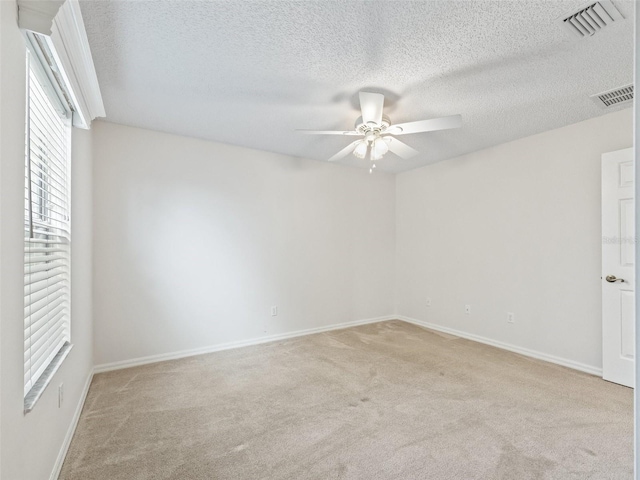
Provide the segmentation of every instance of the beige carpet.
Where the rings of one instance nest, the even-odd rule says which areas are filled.
[[[60,477],[65,480],[220,479],[509,479],[632,479],[632,390],[574,371],[454,337],[439,334],[399,321],[392,321],[96,375]]]

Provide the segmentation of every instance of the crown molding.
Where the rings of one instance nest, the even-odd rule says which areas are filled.
[[[50,38],[53,48],[66,75],[73,94],[75,98],[77,111],[74,113],[73,126],[89,129],[93,119],[106,116],[95,69],[78,0],[66,0],[53,21],[52,34]]]
[[[52,28],[53,20],[65,0],[18,0],[18,23],[20,28],[49,36],[52,32]]]

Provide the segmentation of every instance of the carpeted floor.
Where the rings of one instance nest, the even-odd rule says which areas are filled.
[[[87,480],[340,479],[509,479],[632,479],[632,390],[575,371],[458,338],[436,333],[399,321],[391,321],[96,375],[59,479]]]

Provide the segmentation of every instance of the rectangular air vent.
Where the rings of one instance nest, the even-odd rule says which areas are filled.
[[[602,108],[606,108],[621,104],[623,103],[632,102],[634,97],[634,87],[633,84],[618,88],[594,95],[589,97]]]
[[[624,19],[620,13],[610,0],[601,0],[594,3],[590,3],[583,7],[578,11],[560,18],[565,28],[573,34],[583,38],[591,36],[615,22]]]

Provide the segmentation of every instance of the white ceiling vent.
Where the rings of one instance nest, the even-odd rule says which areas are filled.
[[[564,16],[559,19],[567,30],[580,37],[588,37],[593,35],[614,22],[622,20],[624,18],[610,0],[600,0],[600,1],[588,4],[576,12]]]
[[[606,108],[616,105],[632,102],[634,97],[634,86],[632,84],[590,96],[590,98],[601,107]]]

